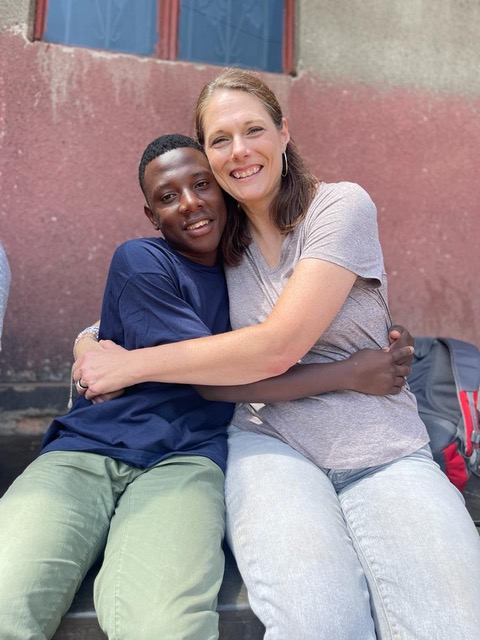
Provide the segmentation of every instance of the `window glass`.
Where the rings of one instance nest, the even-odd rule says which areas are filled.
[[[158,39],[157,28],[157,20],[158,0],[49,0],[46,27],[44,39],[50,42],[61,43],[122,52],[148,55],[154,53]]]
[[[180,0],[178,59],[203,62],[219,65],[235,66],[280,72],[282,67],[283,0],[195,0]]]

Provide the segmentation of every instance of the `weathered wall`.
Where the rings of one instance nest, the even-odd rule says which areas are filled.
[[[290,111],[303,114],[296,129],[298,141],[318,171],[328,179],[357,181],[367,188],[377,202],[381,234],[390,284],[390,302],[395,320],[404,322],[417,334],[448,334],[480,343],[480,254],[476,249],[476,239],[480,234],[480,183],[477,178],[480,166],[480,4],[475,0],[363,0],[359,2],[312,0],[300,3],[297,35],[300,76],[291,93]]]
[[[480,96],[480,49],[478,45],[480,33],[480,5],[477,0],[305,0],[299,3],[298,37],[299,47],[299,66],[302,70],[310,69],[318,76],[335,84],[341,80],[353,83],[364,83],[387,90],[397,87],[428,92]]]
[[[35,12],[35,3],[30,0],[2,0],[0,11],[0,32],[16,28],[20,31],[31,34],[33,31],[33,24]]]
[[[297,77],[268,76],[288,115],[293,136],[318,174],[328,180],[356,180],[368,189],[378,206],[380,229],[390,281],[390,296],[394,319],[406,323],[414,333],[445,333],[480,343],[480,298],[477,276],[480,270],[477,240],[480,230],[478,173],[480,140],[479,9],[475,1],[424,0],[347,2],[312,0],[297,5]],[[137,161],[146,144],[155,136],[172,131],[191,132],[191,115],[197,91],[219,70],[213,67],[148,59],[30,42],[27,37],[32,21],[32,2],[9,0],[0,7],[0,156],[1,167],[0,234],[12,267],[12,285],[0,359],[0,383],[66,380],[71,360],[71,343],[77,331],[98,316],[104,279],[113,247],[127,238],[152,232],[142,214],[143,202],[136,180]]]

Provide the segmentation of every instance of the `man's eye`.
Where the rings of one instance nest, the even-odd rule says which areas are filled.
[[[208,187],[209,183],[207,180],[204,180],[200,181],[196,184],[197,188],[204,188]]]
[[[169,202],[172,198],[173,200],[174,195],[175,194],[165,194],[161,196],[160,201],[163,202]]]

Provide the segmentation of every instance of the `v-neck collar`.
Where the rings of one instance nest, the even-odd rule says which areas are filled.
[[[252,238],[248,249],[251,253],[254,261],[263,270],[268,273],[275,273],[283,267],[293,235],[297,232],[298,227],[297,227],[286,236],[285,236],[282,244],[278,263],[272,267],[269,265],[254,238]]]

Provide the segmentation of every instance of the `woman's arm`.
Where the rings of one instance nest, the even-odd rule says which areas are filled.
[[[102,348],[98,342],[98,333],[100,325],[100,321],[98,321],[81,331],[76,338],[73,347],[73,352],[74,360],[78,359],[90,350],[101,350]]]
[[[401,391],[410,372],[414,340],[408,330],[399,325],[393,325],[389,332],[390,347],[383,350],[364,349],[341,361],[321,364],[296,365],[281,375],[246,385],[226,386],[194,385],[204,399],[231,402],[274,402],[287,401],[337,390],[350,390],[375,395],[397,394]],[[74,355],[80,356],[89,351],[103,349],[88,327],[77,336],[74,346]],[[124,392],[113,392],[99,396],[91,397],[91,401],[98,402],[114,398]],[[92,326],[99,327],[99,321]]]
[[[105,351],[87,353],[73,364],[75,381],[80,378],[90,387],[86,396],[101,394],[141,382],[152,381],[220,385],[232,385],[245,384],[281,374],[296,363],[304,356],[334,319],[347,297],[356,279],[356,275],[344,268],[324,260],[304,259],[299,262],[270,315],[263,323],[227,333],[132,351],[126,351],[107,341],[102,341]]]
[[[74,342],[73,351],[74,359],[78,359],[86,353],[90,351],[102,351],[103,347],[98,343],[98,331],[100,324],[99,319],[97,322],[80,332]],[[94,403],[98,403],[117,398],[124,393],[124,388],[113,391],[93,396],[89,399]],[[84,390],[77,386],[76,389],[79,394],[84,395]],[[71,407],[72,397],[71,399],[70,405]]]

